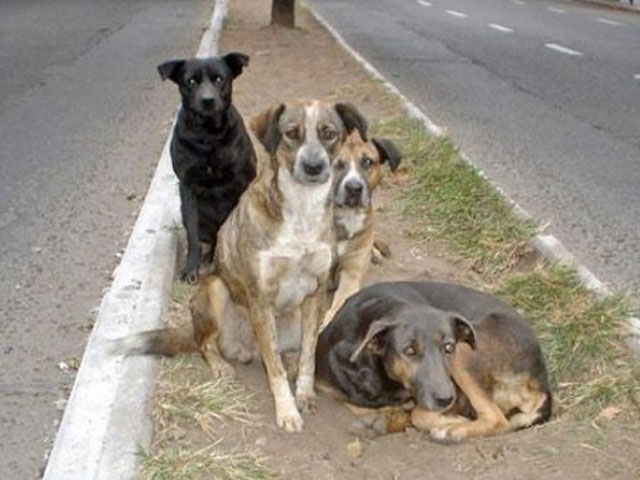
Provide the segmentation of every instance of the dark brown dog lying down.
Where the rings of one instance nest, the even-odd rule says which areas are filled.
[[[527,427],[547,421],[551,414],[552,399],[544,360],[537,340],[527,322],[512,308],[494,296],[457,285],[429,282],[389,282],[367,286],[347,301],[319,338],[316,355],[318,386],[351,406],[362,407],[359,413],[377,413],[376,429],[381,432],[398,431],[410,425],[429,432],[433,439],[445,441],[459,441],[469,437],[493,435]]]

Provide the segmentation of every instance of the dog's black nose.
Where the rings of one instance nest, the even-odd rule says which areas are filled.
[[[214,105],[214,99],[212,98],[202,98],[201,103],[203,108],[212,108]]]
[[[450,406],[454,399],[451,395],[450,397],[438,397],[434,398],[436,405],[441,408],[445,408],[449,406]]]
[[[360,196],[363,190],[363,186],[361,182],[354,180],[349,180],[345,185],[345,189],[348,194],[354,196]]]
[[[309,159],[304,161],[303,166],[304,173],[309,176],[316,176],[322,173],[324,169],[324,162],[320,159]]]

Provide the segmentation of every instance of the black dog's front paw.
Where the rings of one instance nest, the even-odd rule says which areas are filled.
[[[193,267],[186,266],[180,273],[180,279],[184,282],[188,284],[193,284],[197,283],[199,278],[198,267],[193,268]]]

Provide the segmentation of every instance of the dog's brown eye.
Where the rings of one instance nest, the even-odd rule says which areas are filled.
[[[362,166],[367,169],[371,168],[372,167],[374,163],[373,159],[372,159],[368,157],[364,157],[361,161]]]
[[[405,355],[410,357],[416,355],[417,352],[415,348],[411,346],[404,348],[403,352]]]
[[[321,130],[321,138],[326,141],[332,141],[336,139],[338,135],[336,131],[330,128],[325,128]]]
[[[346,166],[345,162],[341,159],[337,159],[335,162],[335,167],[340,170],[344,169]]]
[[[444,344],[443,349],[445,354],[453,354],[455,350],[455,344],[452,342],[448,342]]]
[[[297,127],[293,127],[286,130],[284,134],[286,138],[293,141],[301,139],[300,138],[300,132],[298,128]]]

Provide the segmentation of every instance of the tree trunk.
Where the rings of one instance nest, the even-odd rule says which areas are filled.
[[[295,19],[294,12],[295,0],[272,0],[271,24],[285,27],[294,28]]]

